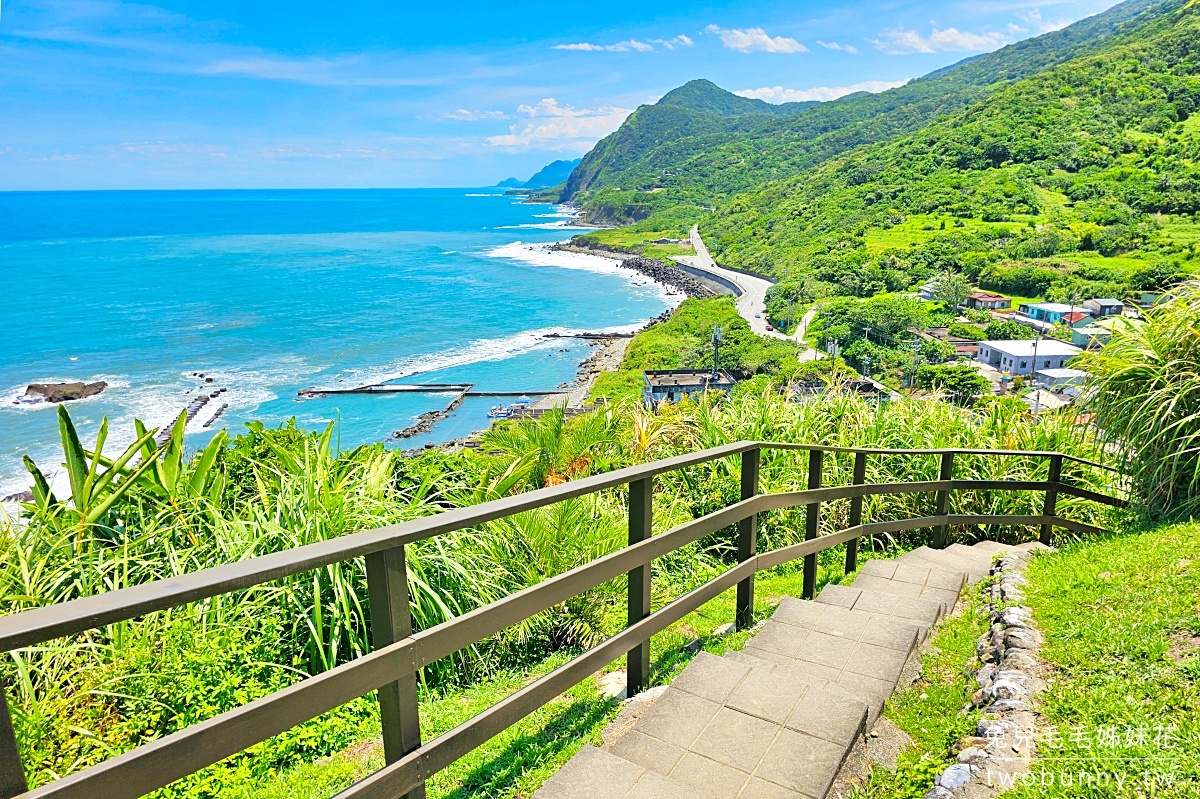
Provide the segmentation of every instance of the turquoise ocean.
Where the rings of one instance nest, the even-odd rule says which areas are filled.
[[[565,208],[521,202],[494,189],[419,190],[183,191],[0,193],[0,279],[5,289],[3,339],[0,343],[0,496],[28,484],[20,459],[28,453],[49,472],[60,463],[55,406],[20,402],[28,383],[106,380],[110,387],[100,395],[69,404],[86,444],[92,442],[102,417],[110,418],[110,450],[131,441],[135,416],[154,428],[167,425],[195,398],[225,388],[189,425],[189,445],[200,446],[220,427],[237,434],[250,419],[276,425],[292,417],[311,430],[337,420],[341,447],[386,439],[420,414],[443,407],[451,397],[439,394],[347,395],[301,400],[301,389],[384,382],[476,384],[482,390],[548,391],[570,381],[591,349],[583,340],[544,338],[547,333],[631,331],[678,301],[660,287],[606,259],[553,252],[547,246],[575,234]],[[491,398],[471,398],[430,433],[390,444],[409,448],[459,437],[487,426]],[[202,425],[218,407],[228,408],[208,428]]]

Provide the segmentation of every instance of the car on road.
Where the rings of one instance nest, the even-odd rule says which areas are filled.
[[[761,313],[756,313],[754,318],[759,319],[757,318],[761,318]]]
[[[774,330],[773,326],[769,324],[767,324],[765,329],[769,332],[773,332]]]

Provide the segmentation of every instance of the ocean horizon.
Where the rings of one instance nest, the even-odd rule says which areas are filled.
[[[679,301],[660,286],[611,260],[548,249],[575,234],[569,208],[527,203],[496,188],[456,189],[108,191],[0,193],[0,274],[8,287],[9,337],[0,360],[0,496],[29,484],[20,456],[28,454],[49,472],[61,463],[55,405],[20,401],[29,383],[105,380],[104,393],[68,404],[86,444],[93,442],[102,417],[110,418],[110,451],[132,441],[134,417],[155,428],[170,424],[189,403],[222,390],[189,425],[188,446],[201,446],[221,427],[236,435],[251,420],[274,426],[293,418],[307,430],[337,422],[341,447],[385,440],[424,413],[446,406],[446,394],[336,395],[303,400],[299,390],[389,382],[470,383],[489,391],[550,391],[572,381],[591,348],[586,341],[546,334],[632,331]],[[487,426],[492,398],[470,398],[431,431],[390,444],[407,448],[451,440]]]

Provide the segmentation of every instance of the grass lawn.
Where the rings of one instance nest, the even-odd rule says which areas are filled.
[[[612,229],[600,230],[587,234],[586,238],[602,246],[644,255],[653,258],[661,258],[676,255],[694,255],[694,249],[690,243],[676,244],[650,244],[657,239],[681,239],[679,232],[674,230],[644,231],[626,227]]]
[[[1034,763],[1034,774],[1047,776],[1036,785],[1017,788],[1014,797],[1200,797],[1200,525],[1184,524],[1070,545],[1054,556],[1036,559],[1030,567],[1028,601],[1047,640],[1041,656],[1056,669],[1052,685],[1041,699],[1047,726],[1039,745],[1040,759]],[[1063,785],[1064,777],[1107,774],[1111,784],[1084,789]],[[1124,777],[1124,788],[1112,784]]]
[[[944,214],[914,214],[906,217],[902,223],[886,228],[872,228],[866,231],[866,246],[869,252],[876,254],[889,250],[906,248],[924,243],[938,235],[943,235],[948,231],[959,230],[965,232],[995,231],[1010,232],[1020,229],[1024,225],[1024,221],[1000,222],[986,222],[970,219],[960,219]],[[963,226],[957,227],[956,222],[961,222]]]

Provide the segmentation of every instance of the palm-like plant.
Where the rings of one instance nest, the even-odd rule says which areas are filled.
[[[1175,291],[1164,304],[1147,312],[1144,323],[1129,321],[1114,325],[1109,343],[1101,350],[1082,353],[1074,364],[1093,375],[1086,388],[1085,408],[1092,412],[1109,445],[1120,452],[1126,470],[1145,509],[1152,513],[1193,514],[1200,506],[1200,286],[1191,283]]]
[[[81,537],[92,527],[105,520],[114,506],[156,463],[157,453],[152,446],[155,431],[140,430],[138,439],[128,446],[119,457],[111,461],[101,455],[108,433],[108,421],[106,416],[101,423],[94,452],[85,451],[65,404],[58,407],[59,428],[71,493],[70,505],[56,497],[45,474],[28,455],[23,457],[23,462],[33,479],[34,501],[27,506],[30,512],[58,527],[73,527]],[[126,468],[147,445],[151,455],[130,471]]]

